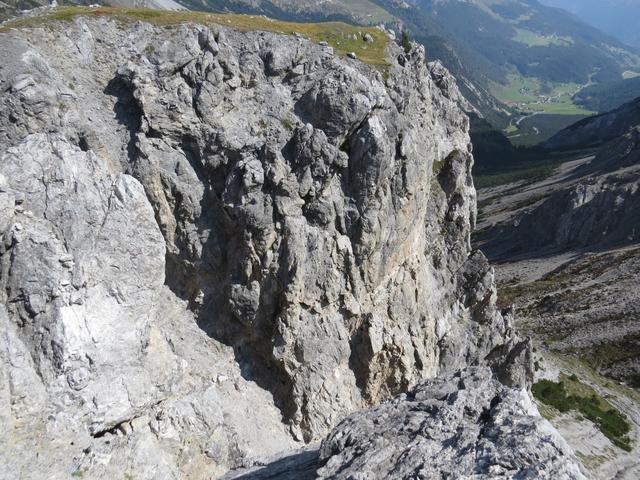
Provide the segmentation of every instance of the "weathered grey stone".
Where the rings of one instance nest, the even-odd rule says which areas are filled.
[[[546,420],[542,419],[525,391],[507,388],[492,378],[490,369],[472,368],[450,378],[441,378],[421,384],[411,391],[368,411],[355,414],[340,423],[323,443],[320,452],[320,461],[327,463],[318,470],[316,479],[364,479],[371,480],[391,478],[401,480],[438,478],[585,479],[577,466],[577,460],[565,442]]]

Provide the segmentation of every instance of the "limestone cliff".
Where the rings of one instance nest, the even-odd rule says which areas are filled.
[[[459,95],[453,79],[439,63],[425,64],[424,51],[416,46],[408,55],[391,42],[386,48],[389,65],[381,71],[304,38],[218,26],[157,25],[96,16],[2,31],[0,41],[7,56],[0,73],[1,339],[2,463],[11,466],[9,478],[65,478],[75,471],[90,478],[204,478],[250,462],[251,457],[272,454],[322,437],[349,413],[408,390],[422,379],[450,373],[472,364],[489,364],[503,383],[525,387],[530,359],[526,343],[519,343],[495,305],[494,273],[481,253],[471,251],[469,238],[476,217],[468,120],[458,107]]]

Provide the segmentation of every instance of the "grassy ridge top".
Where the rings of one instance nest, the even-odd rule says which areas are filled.
[[[187,11],[170,11],[146,9],[101,7],[97,8],[74,6],[56,8],[35,16],[15,19],[0,25],[0,32],[5,32],[11,29],[23,29],[43,26],[52,21],[68,21],[80,16],[89,17],[109,17],[122,22],[131,22],[140,21],[159,26],[167,26],[183,24],[221,25],[241,31],[264,31],[289,35],[300,34],[315,42],[326,41],[338,53],[344,55],[353,52],[365,63],[378,67],[387,66],[385,51],[389,38],[382,30],[370,27],[357,27],[340,22],[312,23],[298,23],[273,20],[263,16],[232,14],[221,14]],[[373,38],[373,42],[365,42],[363,36],[368,33]]]

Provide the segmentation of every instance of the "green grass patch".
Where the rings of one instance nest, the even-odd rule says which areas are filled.
[[[491,83],[490,88],[491,93],[501,101],[518,109],[524,114],[539,112],[556,115],[589,115],[595,113],[576,104],[575,104],[572,97],[579,90],[580,85],[576,83],[557,83],[547,82],[534,77],[525,77],[515,71],[507,75],[505,83]],[[504,133],[512,134],[517,132],[513,127]]]
[[[541,103],[532,103],[527,106],[532,112],[543,112],[547,114],[560,115],[590,115],[595,113],[591,111],[574,104],[570,94],[561,94],[562,96],[547,102]]]
[[[539,412],[542,417],[550,421],[558,416],[558,411],[554,408],[536,399],[536,403]]]
[[[545,46],[555,45],[562,46],[569,46],[574,43],[572,37],[565,37],[554,35],[544,35],[538,34],[532,31],[518,28],[516,28],[516,34],[513,38],[514,41],[527,45],[528,47]]]
[[[378,5],[374,2],[369,0],[338,0],[333,2],[335,5],[336,12],[345,11],[359,24],[368,25],[377,25],[381,23],[386,23],[396,21],[396,19],[387,11],[382,7]]]
[[[37,16],[21,18],[8,22],[0,26],[0,32],[5,32],[11,29],[24,29],[44,26],[55,21],[70,21],[79,16],[92,17],[107,17],[126,23],[141,21],[158,26],[168,26],[192,23],[204,25],[222,25],[241,31],[265,31],[289,35],[300,34],[315,42],[326,41],[338,54],[345,55],[351,52],[355,53],[361,61],[373,66],[383,68],[387,66],[386,49],[389,39],[383,31],[370,27],[357,27],[340,22],[308,23],[298,23],[272,20],[263,16],[231,14],[221,14],[187,11],[166,11],[146,9],[101,7],[94,8],[74,6],[56,8]],[[368,43],[363,40],[366,33],[372,36],[373,42]]]
[[[512,124],[511,124],[504,129],[504,133],[509,134],[514,133],[518,131],[518,127]]]
[[[626,416],[614,408],[591,387],[580,382],[575,376],[569,377],[561,375],[559,383],[548,380],[542,380],[534,384],[532,388],[532,393],[537,400],[563,413],[571,411],[577,411],[596,425],[599,429],[614,445],[628,452],[632,450],[631,441],[628,435],[631,428]]]
[[[540,81],[534,78],[524,77],[518,74],[512,73],[507,76],[507,80],[506,84],[493,83],[490,89],[492,94],[502,101],[509,104],[528,103],[534,99],[541,87]]]

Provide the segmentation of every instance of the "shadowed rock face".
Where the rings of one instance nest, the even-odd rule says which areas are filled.
[[[199,478],[249,463],[248,457],[271,454],[323,436],[348,413],[405,391],[424,378],[487,362],[506,384],[526,384],[529,350],[515,339],[507,321],[496,311],[493,272],[481,252],[470,252],[469,237],[476,216],[467,118],[460,111],[454,82],[439,64],[426,65],[422,48],[407,55],[391,44],[387,77],[360,62],[338,58],[328,49],[300,38],[190,26],[157,28],[141,23],[125,25],[105,20],[78,20],[49,28],[0,34],[0,41],[9,53],[1,74],[0,228],[2,232],[0,337],[3,461],[16,471],[66,475],[78,470],[95,479],[128,473],[137,478]]]

